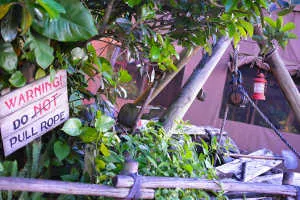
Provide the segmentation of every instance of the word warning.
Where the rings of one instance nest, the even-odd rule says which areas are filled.
[[[50,82],[50,75],[5,95],[0,98],[0,127],[5,156],[9,155],[18,149],[24,146],[54,128],[61,124],[69,118],[69,110],[67,90],[67,76],[65,70],[61,70],[56,73],[54,80]]]

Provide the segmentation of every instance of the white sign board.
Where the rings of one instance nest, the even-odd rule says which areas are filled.
[[[50,82],[50,75],[5,95],[0,98],[0,127],[1,133],[5,156],[10,154],[59,125],[68,119],[69,115],[69,110],[67,90],[67,78],[66,71],[62,70],[56,72],[54,80]]]

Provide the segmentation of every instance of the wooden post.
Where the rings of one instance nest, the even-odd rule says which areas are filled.
[[[272,53],[266,56],[265,60],[270,66],[271,71],[280,87],[288,102],[296,117],[298,122],[300,123],[300,95],[297,87],[296,86],[289,73],[276,48]]]
[[[128,188],[116,188],[108,186],[97,184],[93,184],[79,183],[59,181],[49,180],[34,179],[22,178],[4,177],[0,177],[0,190],[18,191],[37,192],[45,193],[66,194],[78,195],[99,196],[117,198],[125,198],[128,196],[130,189]],[[154,189],[141,189],[141,199],[154,199]]]
[[[224,190],[222,191],[243,192],[252,192],[264,194],[280,195],[289,196],[296,196],[297,192],[296,187],[288,185],[278,185],[262,183],[249,183],[241,182],[226,180],[225,181],[219,180],[211,180],[195,178],[185,178],[165,177],[161,177],[141,176],[141,188],[171,188],[194,189],[201,189],[206,190],[217,191]],[[115,187],[128,188],[132,186],[134,182],[133,178],[129,176],[122,175],[118,175],[116,178]]]
[[[290,171],[286,171],[283,173],[282,184],[285,185],[294,185],[294,173]],[[299,198],[299,190],[297,190],[296,195],[296,197],[291,196],[287,196],[286,199],[289,200],[298,200]]]
[[[168,133],[173,127],[174,121],[181,120],[187,111],[190,107],[194,100],[206,81],[216,66],[230,44],[232,39],[228,39],[224,38],[219,39],[216,45],[213,50],[212,56],[204,56],[201,61],[201,62],[194,71],[185,85],[181,92],[179,96],[172,104],[162,118],[163,125]]]

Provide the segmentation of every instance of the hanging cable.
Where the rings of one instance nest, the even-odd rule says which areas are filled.
[[[249,96],[245,89],[241,91],[243,92],[243,93],[250,103],[254,108],[260,115],[268,125],[269,127],[273,129],[273,130],[277,135],[286,145],[289,149],[295,153],[298,158],[299,159],[300,159],[300,155],[294,147],[286,140],[282,134],[272,123],[267,117],[259,108],[252,100]]]

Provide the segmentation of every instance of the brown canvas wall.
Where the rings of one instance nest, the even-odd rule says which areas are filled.
[[[219,116],[222,100],[223,92],[230,55],[231,50],[233,49],[229,48],[216,68],[213,73],[204,86],[204,90],[206,91],[206,100],[202,102],[195,100],[191,107],[185,116],[184,120],[189,120],[192,124],[206,126],[220,127],[222,122]],[[228,120],[225,129],[236,142],[241,149],[250,152],[262,148],[267,148],[279,154],[283,149],[287,149],[283,142],[279,139],[271,129],[239,122]],[[285,50],[279,50],[289,71],[295,73],[299,73],[300,67],[300,52],[299,48],[300,44],[300,39],[290,41]],[[254,41],[245,41],[241,43],[240,52],[255,55],[260,51]],[[300,36],[300,12],[294,12],[285,17],[285,22],[289,21],[293,21],[297,27],[294,33]],[[283,133],[284,135],[291,144],[300,152],[300,134]],[[196,55],[186,68],[184,81],[188,75],[191,74],[195,65],[195,60],[198,60],[200,55]],[[299,167],[297,171],[300,171]]]

